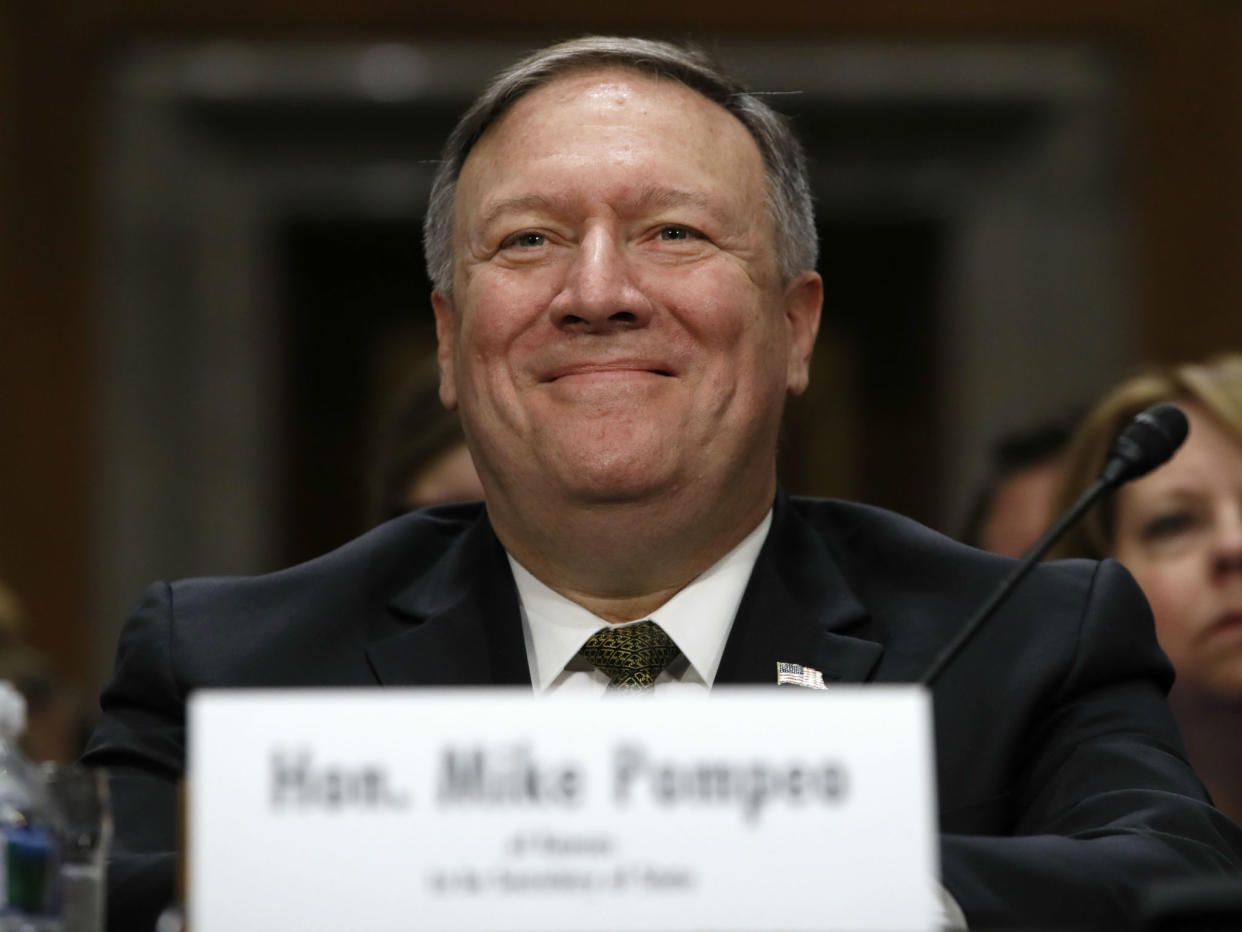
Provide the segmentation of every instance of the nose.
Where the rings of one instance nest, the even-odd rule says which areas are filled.
[[[1229,507],[1221,510],[1216,529],[1214,567],[1218,575],[1242,574],[1242,498]]]
[[[652,314],[652,303],[636,280],[632,257],[628,256],[625,248],[609,230],[596,229],[587,234],[576,251],[561,289],[549,306],[553,324],[562,329],[585,333],[599,333],[640,328],[649,324]]]

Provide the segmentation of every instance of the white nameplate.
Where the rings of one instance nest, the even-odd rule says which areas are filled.
[[[450,932],[512,930],[910,930],[931,928],[938,874],[929,701],[914,687],[835,688],[822,691],[768,687],[682,697],[537,698],[524,691],[482,690],[215,691],[195,693],[190,702],[189,909],[194,932]]]

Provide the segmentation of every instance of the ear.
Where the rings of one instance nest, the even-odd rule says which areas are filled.
[[[442,403],[448,410],[455,410],[457,406],[457,396],[454,367],[454,353],[456,330],[456,312],[452,298],[443,294],[437,289],[430,295],[435,315],[437,343],[437,359],[440,372],[440,381],[439,396]]]
[[[814,271],[804,271],[787,286],[784,295],[784,312],[789,330],[790,346],[787,376],[787,391],[792,395],[801,395],[809,385],[809,367],[820,320],[823,295],[822,277]]]

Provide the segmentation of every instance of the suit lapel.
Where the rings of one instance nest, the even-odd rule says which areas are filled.
[[[531,685],[515,585],[505,554],[483,510],[479,519],[424,573],[389,602],[388,610],[402,621],[399,631],[370,640],[366,654],[379,681],[384,685],[409,686],[498,685]]]
[[[793,509],[784,492],[778,492],[771,531],[760,554],[728,638],[716,680],[716,684],[775,683],[777,662],[797,663],[821,671],[826,682],[859,683],[871,677],[883,652],[882,645],[861,635],[870,618],[849,587],[819,535],[814,535]]]
[[[367,646],[367,656],[380,683],[394,686],[531,685],[516,590],[504,551],[496,538],[485,513],[433,565],[391,600],[387,609],[399,619],[399,630],[372,639]],[[777,493],[772,530],[759,556],[728,637],[716,679],[717,684],[774,684],[777,662],[797,663],[821,671],[826,682],[855,683],[870,679],[883,652],[882,645],[864,636],[870,618],[849,588],[829,550],[797,514],[782,491]]]

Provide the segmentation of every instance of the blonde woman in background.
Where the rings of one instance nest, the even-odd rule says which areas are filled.
[[[1188,755],[1220,809],[1236,821],[1242,821],[1242,354],[1229,354],[1202,363],[1157,370],[1122,383],[1097,405],[1078,428],[1067,452],[1058,509],[1066,507],[1099,475],[1116,435],[1133,416],[1152,404],[1171,401],[1181,407],[1190,421],[1189,437],[1169,463],[1124,487],[1086,516],[1058,548],[1057,556],[1115,557],[1132,572],[1151,604],[1159,641],[1178,674],[1169,698],[1186,740]]]

